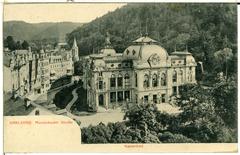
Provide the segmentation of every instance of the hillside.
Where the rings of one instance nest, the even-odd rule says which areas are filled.
[[[39,40],[53,38],[58,40],[59,38],[64,36],[68,33],[70,32],[77,27],[83,25],[80,23],[65,22],[55,23],[38,23],[34,24],[30,23],[27,23],[23,21],[8,21],[3,23],[3,35],[5,39],[8,36],[13,36],[15,40],[25,40],[29,41],[34,40]]]
[[[129,4],[105,15],[72,31],[68,36],[68,42],[72,43],[74,37],[76,37],[79,45],[81,55],[85,55],[90,53],[94,50],[99,50],[103,45],[107,30],[111,35],[111,41],[117,52],[122,52],[129,44],[133,40],[140,36],[140,30],[145,35],[146,24],[148,35],[152,38],[158,40],[160,45],[164,47],[170,53],[174,51],[175,47],[179,50],[184,50],[187,46],[189,51],[193,53],[197,61],[204,61],[205,65],[211,68],[213,53],[226,47],[233,49],[233,53],[237,52],[237,6],[236,4],[195,4],[191,3],[181,4],[174,3],[170,4],[166,3],[138,4]]]

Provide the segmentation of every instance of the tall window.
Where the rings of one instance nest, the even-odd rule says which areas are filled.
[[[130,85],[130,78],[128,73],[126,73],[124,77],[125,81],[125,87],[129,87]]]
[[[148,103],[148,95],[145,95],[144,98],[144,103]]]
[[[155,103],[156,105],[157,101],[157,95],[155,95],[157,94],[153,95],[153,103]]]
[[[146,88],[149,87],[149,77],[146,73],[144,76],[143,88],[144,87]]]
[[[117,95],[118,100],[117,98],[118,102],[124,101],[123,100],[123,91],[117,92],[118,96]]]
[[[125,100],[131,101],[130,100],[130,91],[125,91],[124,94]]]
[[[177,82],[177,74],[176,70],[174,70],[172,80],[173,82]]]
[[[161,86],[166,86],[166,74],[164,73],[162,73],[161,78]]]
[[[122,87],[123,85],[123,78],[121,74],[120,73],[117,79],[117,83],[118,87]]]
[[[138,76],[137,78],[137,73],[135,73],[135,85],[137,88],[138,84],[138,78],[137,80]]]
[[[157,87],[158,86],[157,75],[158,74],[153,74],[152,81],[152,85],[153,87]]]
[[[99,83],[99,89],[103,89],[103,81],[100,80]]]
[[[175,86],[173,86],[173,95],[176,95],[177,93],[177,87]]]
[[[115,88],[116,86],[116,79],[114,74],[112,74],[110,80],[110,86],[111,88]]]
[[[181,83],[183,83],[183,70],[180,70],[179,75],[180,77],[179,78]]]
[[[165,103],[166,101],[166,95],[165,94],[161,94],[161,99],[162,103]]]
[[[116,102],[116,92],[110,92],[110,101],[111,103]]]
[[[189,71],[189,81],[192,82],[192,71]]]

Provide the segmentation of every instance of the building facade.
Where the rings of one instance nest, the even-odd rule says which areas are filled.
[[[38,53],[36,52],[32,52],[30,47],[29,50],[26,50],[4,51],[4,92],[13,92],[17,95],[24,96],[30,93],[35,94],[40,94],[47,93],[51,86],[53,82],[61,77],[65,76],[69,76],[73,75],[74,67],[74,62],[79,61],[78,54],[78,49],[76,39],[71,50],[66,50],[62,48],[58,48],[50,50],[42,50]]]
[[[158,45],[158,42],[147,36],[145,36],[133,41],[132,45],[126,48],[123,53],[118,53],[111,47],[110,38],[106,39],[106,47],[97,54],[92,54],[84,58],[84,74],[83,78],[84,86],[87,91],[87,101],[90,108],[97,111],[99,106],[106,108],[113,108],[116,104],[127,103],[133,104],[140,103],[153,103],[157,104],[164,103],[168,103],[171,96],[177,94],[180,86],[189,83],[195,83],[195,71],[196,63],[191,53],[186,50],[181,52],[177,51],[173,52],[170,56],[167,51],[162,47]]]

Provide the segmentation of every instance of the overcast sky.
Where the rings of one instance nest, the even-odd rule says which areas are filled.
[[[31,23],[48,22],[59,22],[66,21],[75,22],[79,22],[83,23],[93,21],[96,17],[100,17],[110,11],[114,11],[116,9],[121,7],[127,4],[121,3],[82,3],[68,4],[64,3],[66,4],[9,4],[4,6],[4,21],[19,20],[20,20]]]

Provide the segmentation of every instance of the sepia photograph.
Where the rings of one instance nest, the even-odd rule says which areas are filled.
[[[238,143],[238,132],[237,67],[238,63],[237,46],[237,3],[77,3],[73,4],[67,3],[12,4],[4,4],[3,41],[3,108],[4,116],[35,116],[35,118],[43,116],[63,116],[71,119],[78,124],[81,135],[78,140],[83,144],[124,144],[134,143],[138,144],[183,143]]]

